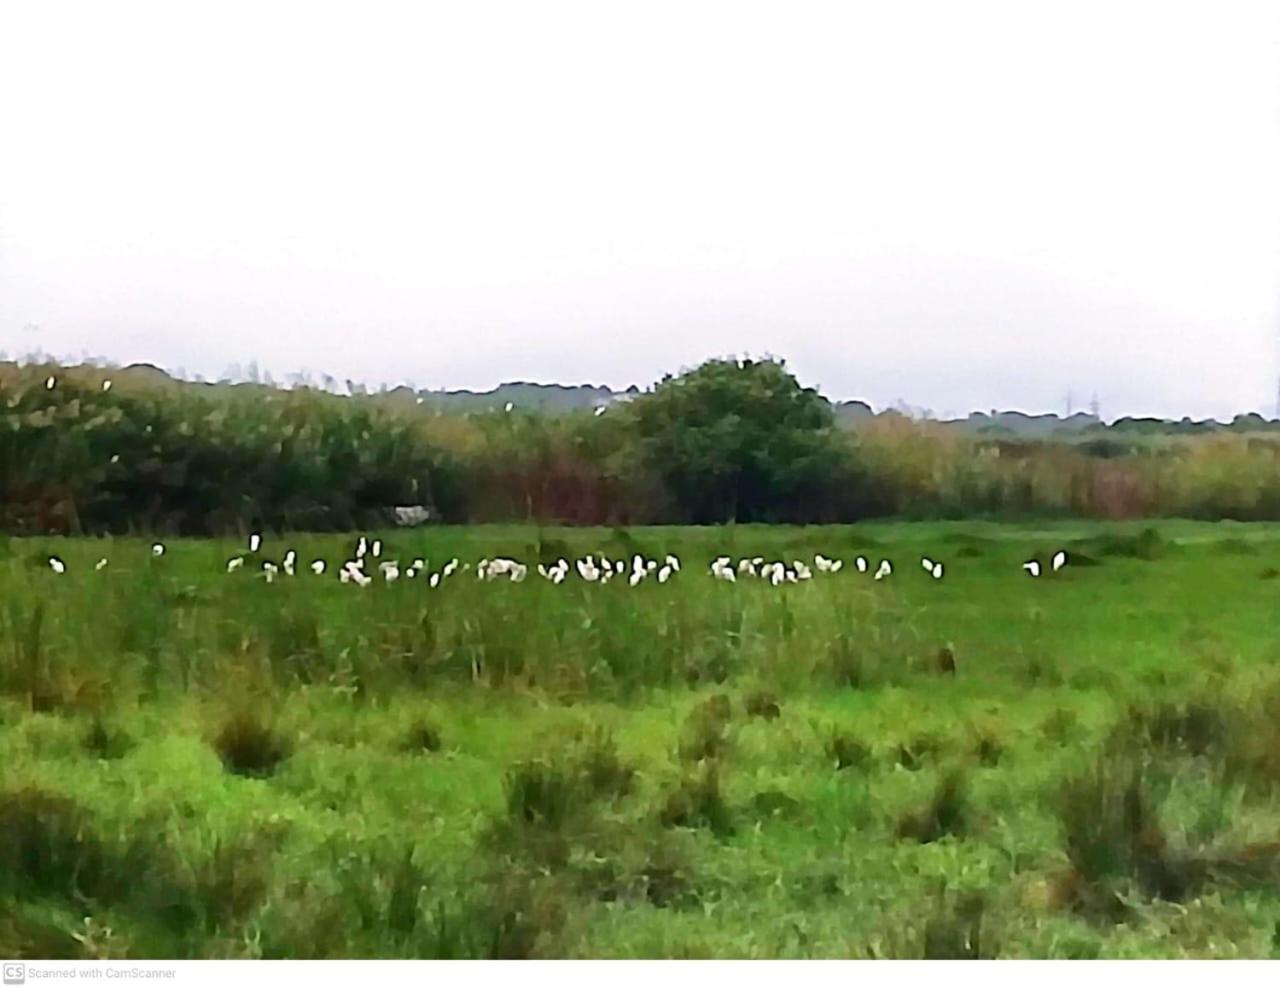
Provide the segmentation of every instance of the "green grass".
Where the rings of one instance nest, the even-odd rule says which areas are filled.
[[[1271,957],[1280,947],[1280,682],[1270,567],[1280,566],[1280,526],[1173,522],[1126,525],[879,524],[844,528],[543,530],[565,552],[680,556],[684,568],[669,584],[549,585],[532,569],[526,583],[480,583],[466,570],[433,591],[419,579],[361,589],[336,580],[349,539],[267,536],[265,555],[299,551],[299,577],[274,582],[223,570],[240,543],[174,540],[157,560],[145,540],[12,539],[0,544],[0,952],[11,957],[983,957]],[[470,561],[502,554],[537,562],[537,533],[509,527],[384,532],[384,558]],[[821,553],[846,559],[844,572],[783,588],[712,581],[706,563],[720,553],[794,559]],[[1032,580],[1020,563],[1063,546],[1096,562]],[[854,555],[893,559],[895,574],[879,584],[852,570]],[[920,570],[921,554],[947,564],[940,583]],[[317,555],[331,562],[323,579],[304,568]],[[59,577],[43,561],[54,552],[69,566]]]

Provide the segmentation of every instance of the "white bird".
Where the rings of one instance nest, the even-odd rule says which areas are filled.
[[[108,379],[103,382],[102,389],[104,393],[110,390],[112,386],[112,381]]]
[[[259,551],[262,541],[261,535],[257,533],[252,533],[249,539],[249,551],[255,553]]]
[[[441,574],[435,573],[429,577],[429,586],[432,588],[437,588],[440,582]]]
[[[926,557],[922,557],[921,562],[922,568],[927,572],[932,572],[934,565],[933,561]]]
[[[226,567],[226,571],[229,573],[233,572],[241,567],[244,562],[244,558],[240,556],[236,556],[229,560]]]
[[[941,579],[943,576],[943,564],[940,562],[936,562],[930,572],[934,579]]]
[[[514,408],[513,402],[509,401],[505,404],[504,411],[510,413]]]
[[[99,571],[103,569],[108,565],[108,561],[106,557],[104,557],[99,560],[95,566],[95,570]]]
[[[389,584],[398,580],[400,573],[398,565],[394,563],[382,567],[385,582]]]
[[[1055,572],[1061,569],[1067,562],[1067,554],[1063,551],[1059,550],[1053,557],[1052,562],[1052,568]]]
[[[880,580],[892,573],[892,564],[887,560],[882,560],[874,576],[874,580]]]
[[[834,574],[840,572],[843,566],[843,560],[834,560],[829,563],[829,572]]]
[[[593,414],[597,416],[603,415],[607,407],[603,406],[598,406],[595,410]]]
[[[865,557],[861,556],[858,556],[855,561],[856,568],[861,573],[867,572],[868,567],[868,563]]]
[[[164,545],[160,543],[155,543],[152,547],[152,554],[155,558],[163,555],[165,551]]]
[[[376,558],[381,555],[382,548],[382,544],[380,540],[375,540],[372,544],[371,553]]]
[[[659,584],[665,584],[670,577],[673,571],[670,565],[668,564],[658,570],[657,577]]]
[[[642,569],[638,569],[633,571],[629,580],[629,584],[632,588],[636,586],[646,577],[646,571]]]
[[[1028,572],[1033,577],[1038,577],[1041,572],[1041,568],[1039,562],[1035,560],[1032,560],[1024,563],[1022,568]]]
[[[52,390],[55,385],[55,376],[49,376],[46,382],[46,390]]]
[[[321,575],[325,572],[326,564],[323,559],[317,559],[312,562],[310,568],[315,575]]]
[[[361,536],[358,543],[356,551],[357,558],[361,558],[366,554],[368,547],[366,537]]]
[[[678,558],[672,554],[668,554],[665,560],[666,564],[671,567],[673,572],[678,572],[680,568],[680,564]]]
[[[48,563],[53,572],[57,574],[61,574],[65,573],[66,569],[65,563],[59,558],[54,556],[48,558]]]
[[[286,554],[283,561],[283,567],[287,575],[294,576],[295,574],[296,552],[290,548]]]

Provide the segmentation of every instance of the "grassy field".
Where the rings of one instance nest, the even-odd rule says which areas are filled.
[[[268,535],[261,554],[274,560],[296,548],[299,575],[266,583],[251,561],[230,575],[225,563],[244,543],[172,540],[159,558],[143,540],[14,539],[0,544],[0,957],[516,957],[1269,957],[1280,948],[1280,655],[1273,623],[1280,581],[1280,526],[1168,522],[1145,525],[880,524],[851,527],[591,530],[439,529],[385,533],[384,559],[475,562],[504,554],[531,564],[525,582],[481,582],[466,568],[434,589],[421,577],[362,588],[337,580],[352,538]],[[532,564],[604,550],[612,558],[680,556],[683,568],[668,583],[550,584]],[[718,554],[812,561],[815,552],[845,560],[844,571],[785,586],[713,580],[707,563]],[[1021,563],[1068,550],[1065,570],[1032,579]],[[858,553],[896,566],[880,583],[852,567]],[[923,572],[921,555],[946,564],[941,581]],[[317,556],[331,564],[323,577],[305,568]]]

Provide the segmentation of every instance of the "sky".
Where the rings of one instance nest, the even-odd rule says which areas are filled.
[[[39,3],[0,5],[0,351],[154,364],[212,378],[253,360],[279,378],[299,370],[377,384],[486,389],[509,379],[642,386],[716,355],[775,355],[826,396],[963,414],[975,409],[1084,410],[1096,392],[1104,415],[1219,416],[1276,409],[1280,361],[1280,4],[1269,2],[849,2],[439,3]]]

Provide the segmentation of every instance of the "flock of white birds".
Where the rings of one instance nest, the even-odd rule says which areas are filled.
[[[385,584],[420,578],[433,590],[457,573],[471,570],[471,565],[452,558],[437,571],[429,572],[426,560],[420,557],[403,567],[398,560],[382,560],[382,541],[360,536],[352,556],[338,570],[339,582],[367,588],[379,579]],[[632,588],[651,578],[663,585],[682,569],[679,558],[669,553],[662,561],[635,554],[629,562],[600,554],[577,559],[573,564],[561,557],[554,565],[537,564],[536,571],[544,579],[558,586],[575,570],[583,582],[605,584],[614,579],[625,580]],[[742,558],[735,564],[730,555],[719,556],[710,563],[709,573],[716,580],[730,583],[752,578],[777,586],[807,582],[819,574],[835,575],[843,570],[845,561],[816,554],[812,566],[801,560],[767,560],[762,556]],[[226,562],[226,573],[241,571],[252,556],[259,575],[269,584],[281,575],[296,577],[299,557],[294,549],[287,549],[279,561],[261,558],[262,536],[256,532],[249,537],[248,553],[234,556]],[[529,567],[513,558],[483,558],[475,565],[476,579],[483,581],[504,580],[520,583],[528,577]],[[935,581],[944,577],[944,563],[923,556],[919,564]],[[882,558],[873,572],[873,580],[881,581],[893,574],[893,564]],[[1067,553],[1061,549],[1050,558],[1049,569],[1056,573],[1067,564]],[[1021,566],[1031,577],[1040,577],[1044,571],[1039,560],[1031,559]],[[306,567],[316,576],[323,576],[329,568],[326,561],[317,557]],[[853,560],[853,568],[861,575],[872,571],[869,559],[860,555]],[[62,558],[50,556],[47,564],[56,575],[68,571]],[[163,557],[167,548],[159,541],[151,547],[152,557]],[[104,556],[93,566],[98,571],[105,569],[109,562]]]

